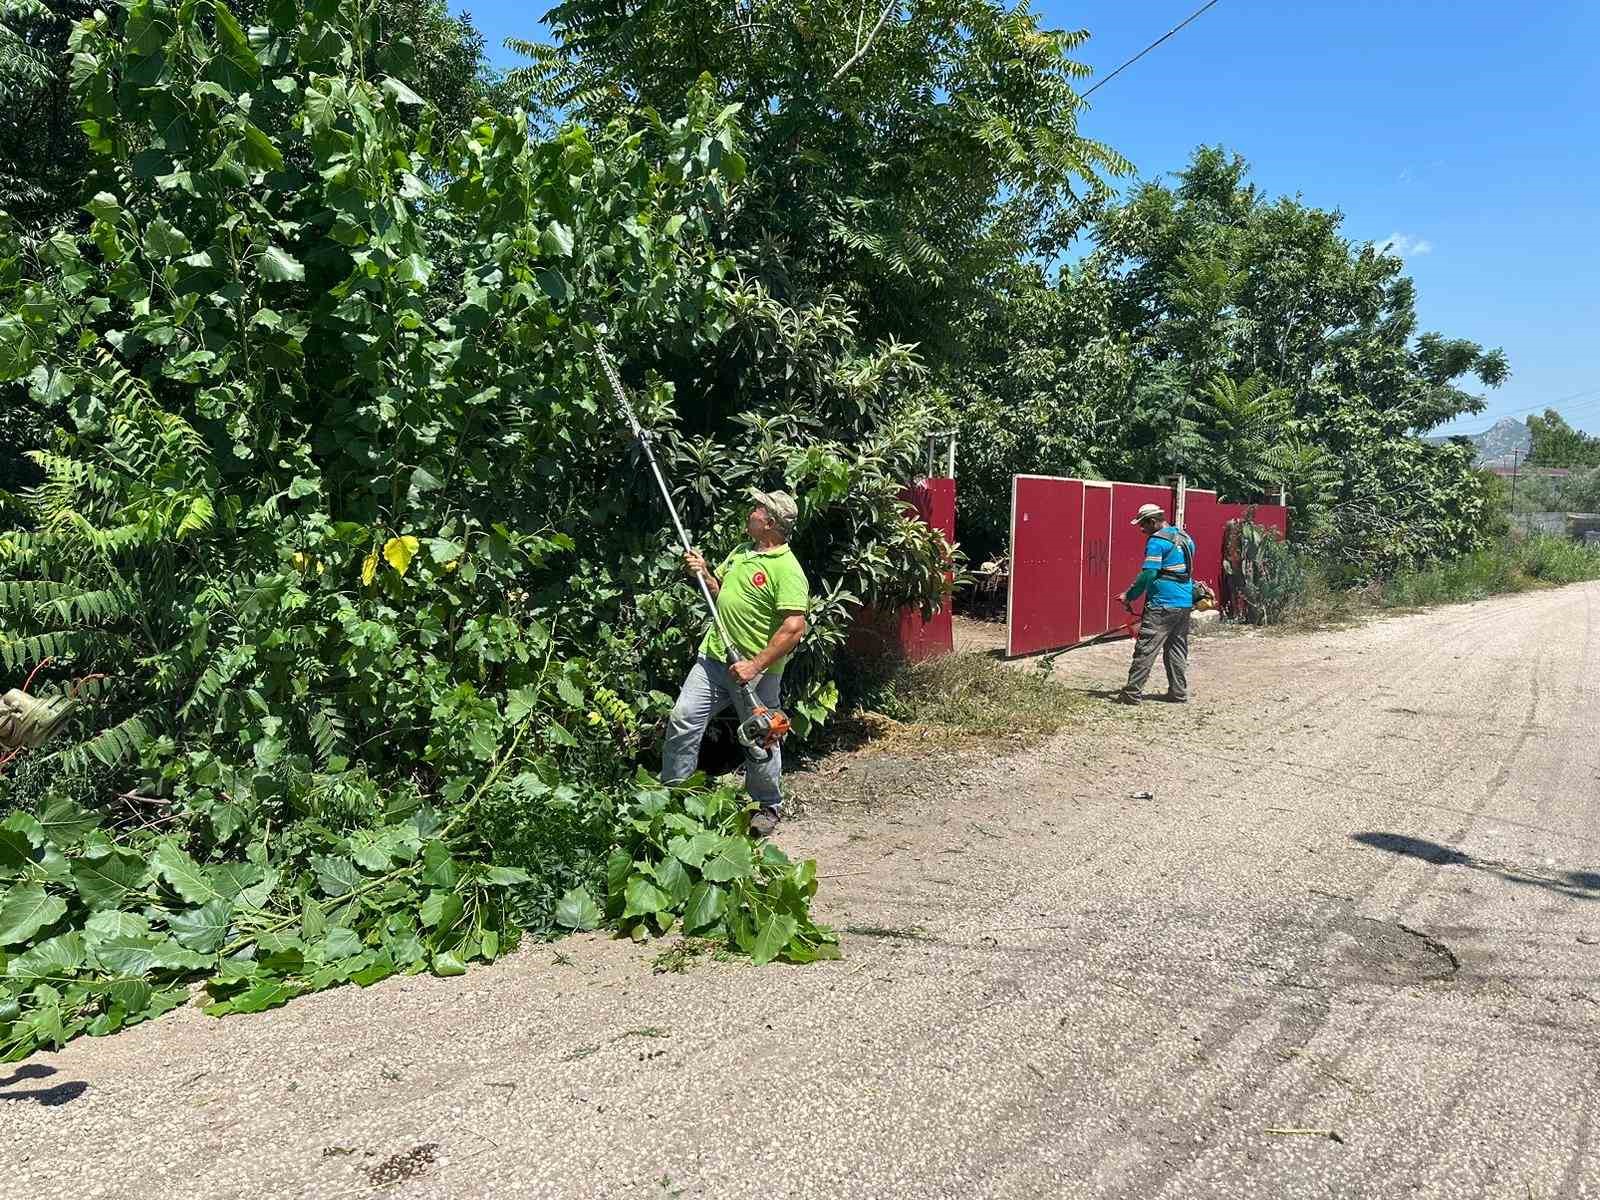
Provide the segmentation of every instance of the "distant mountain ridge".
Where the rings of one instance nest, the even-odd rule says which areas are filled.
[[[1477,450],[1477,464],[1481,466],[1502,465],[1511,465],[1514,456],[1525,459],[1531,448],[1531,434],[1526,421],[1505,416],[1484,432],[1467,437]],[[1450,439],[1446,437],[1435,436],[1424,440],[1438,444]]]

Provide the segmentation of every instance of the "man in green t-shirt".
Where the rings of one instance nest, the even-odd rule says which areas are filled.
[[[806,633],[809,592],[807,577],[788,544],[799,510],[789,493],[750,491],[755,504],[747,520],[749,543],[732,552],[713,574],[698,551],[685,554],[686,570],[704,578],[734,645],[736,660],[730,663],[715,623],[707,630],[671,715],[663,749],[662,780],[671,783],[688,778],[696,769],[699,747],[709,721],[732,702],[731,678],[752,684],[761,703],[772,710],[780,707],[781,677],[786,658]],[[780,818],[781,749],[775,745],[765,763],[747,759],[746,783],[759,808],[751,822],[752,835],[770,836]]]

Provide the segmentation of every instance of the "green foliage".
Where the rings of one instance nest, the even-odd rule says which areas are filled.
[[[817,886],[815,862],[794,863],[772,842],[752,843],[744,833],[751,807],[730,788],[703,790],[698,779],[668,789],[641,772],[636,794],[624,820],[622,843],[607,861],[603,911],[584,886],[567,893],[558,906],[556,919],[571,929],[594,929],[603,917],[640,942],[678,928],[686,935],[723,941],[760,964],[777,959],[801,964],[839,956],[836,934],[810,920],[810,903]]]
[[[1053,258],[1082,194],[1100,191],[1103,177],[1131,169],[1119,154],[1078,134],[1077,117],[1083,105],[1073,86],[1090,72],[1069,56],[1086,42],[1088,33],[1041,29],[1033,9],[991,0],[949,0],[877,7],[828,0],[799,7],[773,0],[731,5],[701,0],[624,8],[594,0],[567,0],[545,15],[551,42],[509,41],[533,61],[508,75],[508,87],[533,97],[546,111],[602,123],[638,102],[666,111],[705,73],[715,76],[719,99],[740,107],[748,132],[749,188],[725,235],[754,276],[788,299],[835,292],[860,313],[866,337],[919,343],[935,362],[950,352],[970,304],[988,294],[993,278],[1027,257]]]
[[[515,944],[520,929],[507,915],[507,891],[531,880],[524,870],[485,863],[470,823],[477,798],[496,785],[502,762],[447,820],[427,806],[347,836],[306,824],[290,834],[302,843],[295,855],[276,854],[262,832],[237,859],[203,862],[191,856],[181,837],[149,831],[115,839],[95,815],[68,801],[53,801],[35,816],[15,809],[0,826],[0,1059],[14,1060],[82,1034],[103,1035],[165,1012],[188,1000],[190,983],[204,981],[213,1016],[275,1007],[298,995],[352,980],[365,986],[397,972],[459,974],[470,960],[492,961]]]
[[[652,743],[702,622],[667,529],[595,369],[592,346],[610,343],[709,553],[729,549],[743,520],[743,485],[785,486],[802,499],[796,544],[817,587],[810,637],[788,673],[789,702],[807,724],[825,721],[836,700],[835,660],[859,603],[934,603],[952,550],[899,502],[931,417],[908,346],[863,344],[854,314],[832,295],[790,304],[742,275],[718,243],[744,194],[739,127],[705,82],[673,100],[676,119],[632,108],[604,126],[530,139],[524,115],[485,110],[457,129],[407,81],[415,50],[384,34],[385,12],[281,3],[244,17],[223,5],[141,1],[73,29],[71,81],[97,171],[81,215],[38,237],[0,241],[0,384],[21,388],[55,426],[31,454],[38,481],[5,497],[12,527],[0,536],[0,659],[48,701],[74,703],[65,732],[10,766],[0,791],[26,818],[69,802],[89,809],[105,852],[54,888],[9,897],[4,918],[22,948],[86,937],[89,901],[145,915],[190,956],[146,963],[153,996],[204,976],[221,1012],[255,1009],[328,983],[423,967],[449,974],[565,917],[589,921],[561,898],[599,880],[617,834],[632,840],[633,765]],[[702,813],[726,848],[706,879],[726,892],[725,932],[740,949],[797,960],[822,941],[805,914],[813,887],[737,831],[737,804],[725,796]],[[97,961],[86,948],[64,992],[14,1042],[42,1045],[94,1025]],[[255,870],[278,881],[244,915],[217,881]]]
[[[1280,551],[1284,559],[1267,622],[1291,629],[1323,628],[1391,610],[1483,600],[1492,596],[1600,578],[1600,552],[1564,538],[1541,536],[1503,540],[1425,567],[1404,569],[1355,589],[1340,573],[1302,550],[1287,546]]]
[[[1528,424],[1532,442],[1526,462],[1533,466],[1558,467],[1600,467],[1600,437],[1585,434],[1572,428],[1555,409],[1547,409],[1542,416],[1529,416]]]
[[[1398,259],[1340,236],[1341,216],[1286,198],[1270,201],[1248,182],[1243,159],[1202,148],[1174,184],[1144,183],[1123,202],[1104,204],[1082,230],[1093,250],[1059,280],[1014,281],[1006,306],[1074,314],[1048,350],[989,348],[979,338],[959,369],[978,381],[1003,380],[1011,402],[990,409],[956,385],[952,416],[980,459],[964,483],[962,509],[984,515],[978,530],[963,533],[973,555],[998,551],[1011,473],[1064,473],[1137,480],[1183,472],[1194,485],[1217,487],[1229,500],[1250,501],[1284,483],[1292,491],[1294,540],[1368,578],[1479,544],[1489,507],[1469,447],[1426,444],[1419,435],[1484,404],[1458,385],[1467,375],[1492,388],[1509,375],[1503,353],[1417,329],[1414,288]]]
[[[1488,547],[1420,571],[1402,573],[1384,582],[1381,593],[1382,603],[1388,607],[1405,607],[1479,600],[1498,594],[1524,591],[1534,587],[1600,579],[1600,551],[1562,538],[1539,536]]]
[[[1226,531],[1223,562],[1229,613],[1237,620],[1256,625],[1279,625],[1291,617],[1302,606],[1309,583],[1307,556],[1282,539],[1276,531],[1259,525],[1250,520],[1229,521]]]

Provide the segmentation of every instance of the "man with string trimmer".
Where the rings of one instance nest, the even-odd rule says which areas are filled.
[[[650,433],[641,425],[604,346],[594,346],[604,377],[646,460],[669,513],[688,568],[706,604],[711,623],[672,714],[663,753],[663,782],[680,782],[694,773],[701,739],[711,719],[732,703],[738,717],[737,736],[746,753],[748,791],[759,807],[750,824],[752,835],[769,837],[780,820],[781,743],[791,724],[778,705],[784,660],[807,631],[804,614],[809,606],[808,581],[787,543],[799,512],[788,493],[751,491],[756,504],[745,522],[750,543],[731,554],[713,575],[688,536],[653,448]]]
[[[663,750],[662,780],[671,783],[688,778],[696,768],[699,746],[710,720],[734,701],[734,688],[752,684],[759,703],[775,713],[780,709],[781,678],[785,659],[806,633],[809,592],[807,577],[787,542],[797,517],[797,504],[788,493],[751,491],[754,504],[746,520],[748,543],[733,551],[713,573],[698,550],[689,550],[684,557],[687,570],[702,582],[715,600],[717,618],[707,630],[671,715]],[[746,780],[749,793],[759,807],[750,824],[752,836],[769,837],[780,821],[781,740],[774,738],[763,759],[757,750],[747,755]],[[734,646],[730,655],[720,630],[725,629]]]

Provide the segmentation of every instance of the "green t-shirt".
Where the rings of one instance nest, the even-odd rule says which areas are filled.
[[[721,582],[716,605],[739,654],[748,659],[762,652],[782,623],[781,613],[806,613],[809,607],[809,586],[804,570],[787,544],[762,551],[748,544],[730,554],[715,573]],[[713,623],[701,643],[701,653],[721,663],[726,658],[721,639]],[[780,675],[786,664],[781,660],[768,669],[768,675]]]

